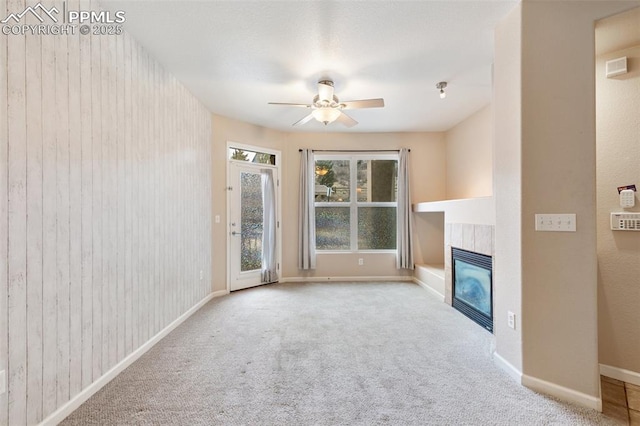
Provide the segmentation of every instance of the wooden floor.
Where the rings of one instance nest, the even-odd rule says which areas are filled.
[[[601,376],[601,382],[603,406],[603,412],[607,415],[616,419],[620,420],[621,424],[633,426],[640,426],[640,386],[635,385],[611,378],[605,376]]]

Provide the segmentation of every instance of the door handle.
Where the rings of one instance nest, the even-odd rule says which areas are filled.
[[[232,236],[236,236],[236,235],[240,236],[241,234],[241,232],[232,231],[231,234]]]

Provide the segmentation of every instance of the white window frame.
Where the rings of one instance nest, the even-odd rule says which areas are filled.
[[[314,161],[349,161],[350,169],[350,173],[349,202],[314,202],[314,216],[316,207],[350,207],[350,249],[340,250],[335,249],[327,250],[316,248],[317,254],[346,253],[396,253],[398,249],[376,249],[358,250],[358,207],[395,207],[397,212],[398,205],[397,200],[394,202],[361,202],[357,201],[357,164],[358,160],[394,160],[399,163],[399,154],[395,153],[372,153],[361,152],[356,153],[324,154],[315,154]]]

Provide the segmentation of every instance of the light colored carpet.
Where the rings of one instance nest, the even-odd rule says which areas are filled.
[[[63,425],[375,425],[574,425],[615,424],[612,420],[595,411],[562,403],[518,385],[495,365],[491,356],[492,335],[415,284],[407,283],[308,283],[304,284],[276,284],[237,292],[210,302],[84,404],[64,421]]]

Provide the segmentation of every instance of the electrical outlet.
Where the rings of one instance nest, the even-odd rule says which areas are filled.
[[[358,260],[358,264],[359,266],[363,266],[364,265],[364,261],[363,258],[359,258]]]
[[[203,270],[200,270],[200,272],[199,276],[200,280],[203,280],[204,276]]]
[[[0,395],[5,393],[6,387],[6,383],[5,370],[1,370],[3,371],[0,371]]]
[[[515,313],[508,311],[508,326],[513,329],[515,329]]]
[[[216,224],[218,224],[221,222],[221,218],[220,215],[215,215],[214,220]]]

